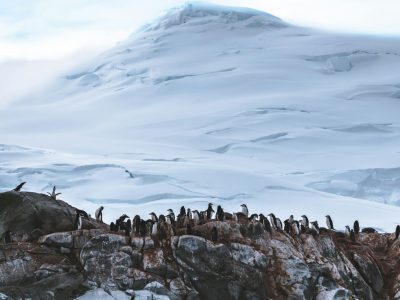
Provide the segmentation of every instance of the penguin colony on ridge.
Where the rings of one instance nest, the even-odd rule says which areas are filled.
[[[133,234],[144,237],[148,235],[162,243],[169,236],[175,235],[178,229],[184,229],[186,234],[192,234],[192,227],[198,225],[211,221],[214,213],[213,204],[209,203],[205,211],[186,209],[182,206],[179,214],[176,218],[172,209],[168,209],[167,214],[158,216],[153,212],[149,214],[152,218],[145,221],[137,214],[132,221],[129,218],[126,214],[122,215],[115,223],[111,221],[110,230],[116,232],[123,231],[127,235]],[[262,214],[252,214],[249,218],[249,211],[246,204],[241,204],[242,210],[243,211],[231,214],[223,211],[222,206],[218,206],[214,220],[219,221],[223,221],[232,220],[238,222],[247,221],[251,223],[260,223],[266,231],[271,233],[275,230],[283,231],[289,234],[298,235],[305,233],[318,234],[322,231],[335,231],[332,219],[329,215],[325,215],[327,228],[320,228],[317,221],[309,222],[307,216],[302,215],[300,220],[294,220],[293,214],[283,222],[272,213],[268,215],[270,220]],[[353,230],[347,225],[343,234],[354,242],[356,235],[360,232],[360,226],[357,219],[353,225]],[[76,209],[75,222],[76,229],[82,229],[82,218],[90,219],[90,217],[85,211]],[[103,222],[103,213],[104,207],[100,206],[95,213],[96,221]],[[56,186],[54,186],[52,192],[47,194],[51,199],[56,200],[61,193],[56,193]],[[211,236],[213,241],[218,241],[218,232],[216,227],[212,227]],[[11,231],[6,231],[4,238],[6,243],[11,243]],[[373,233],[377,232],[374,228],[366,227],[361,230],[364,233]],[[396,225],[395,240],[399,239],[400,233],[400,225]],[[13,191],[19,193],[26,182],[22,182]]]

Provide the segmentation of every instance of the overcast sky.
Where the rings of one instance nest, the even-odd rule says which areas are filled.
[[[185,2],[177,0],[134,0],[0,0],[0,61],[15,59],[26,59],[30,60],[59,58],[84,50],[88,52],[98,49],[104,49],[125,38],[139,26],[144,23],[150,21],[167,9]],[[400,8],[400,0],[245,0],[216,0],[212,2],[228,5],[253,7],[273,14],[289,22],[300,25],[338,31],[385,35],[400,35],[400,19],[398,15]]]

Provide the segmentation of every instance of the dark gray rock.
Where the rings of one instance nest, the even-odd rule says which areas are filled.
[[[26,192],[12,192],[0,193],[0,236],[2,237],[6,231],[11,231],[14,240],[18,241],[35,240],[39,235],[45,235],[50,233],[71,231],[76,229],[74,224],[75,216],[75,208],[60,200],[52,200],[48,195]],[[84,219],[84,228],[100,228],[106,226],[93,220],[88,220]]]

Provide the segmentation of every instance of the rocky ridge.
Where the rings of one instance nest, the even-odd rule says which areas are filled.
[[[6,230],[12,231],[12,243],[0,243],[0,299],[178,299],[377,299],[400,299],[400,272],[399,265],[400,243],[393,234],[360,233],[354,242],[334,232],[325,232],[318,235],[304,234],[292,236],[280,231],[269,233],[256,223],[248,222],[239,223],[230,221],[226,222],[213,221],[193,228],[192,235],[178,235],[170,237],[167,243],[161,246],[149,237],[128,236],[110,232],[107,226],[92,219],[85,221],[83,229],[74,231],[71,227],[74,209],[63,202],[40,194],[8,192],[0,195],[0,234],[4,235]],[[24,207],[25,219],[19,218],[10,210],[16,203]],[[216,242],[210,241],[213,227],[217,229],[218,235]],[[37,238],[34,231],[44,233]],[[41,223],[34,218],[47,219]],[[54,231],[48,226],[54,222]]]

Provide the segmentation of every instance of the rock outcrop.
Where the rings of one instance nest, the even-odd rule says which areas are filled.
[[[11,238],[14,242],[36,240],[38,237],[49,233],[58,232],[70,231],[75,229],[75,208],[60,200],[53,200],[49,195],[26,192],[17,192],[12,191],[4,193],[0,193],[0,235],[2,238],[7,231],[11,231]],[[105,228],[104,224],[100,224],[91,219],[83,219],[83,228],[91,229],[92,228]]]
[[[193,235],[174,235],[161,248],[149,237],[128,236],[110,232],[106,226],[91,220],[90,227],[97,227],[92,229],[58,231],[58,226],[37,238],[0,245],[0,299],[140,299],[219,299],[400,299],[400,270],[399,265],[400,241],[395,239],[394,234],[364,233],[357,235],[354,242],[334,232],[325,232],[320,235],[302,234],[294,237],[279,230],[269,234],[257,223],[242,223],[213,221],[193,228]],[[24,225],[20,219],[13,227],[17,236],[22,232],[29,232],[30,220]],[[19,196],[23,201],[40,201],[43,195],[29,194],[30,200],[26,200],[26,195]],[[210,242],[212,227],[217,229],[218,241]],[[7,217],[5,222],[1,218],[0,228],[6,228],[12,218]],[[62,216],[69,220],[70,209],[67,205],[67,211]],[[34,216],[37,211],[31,207],[34,212],[25,212],[25,216]],[[0,206],[7,207],[1,201],[6,198],[0,195]],[[67,220],[58,221],[69,226]]]

